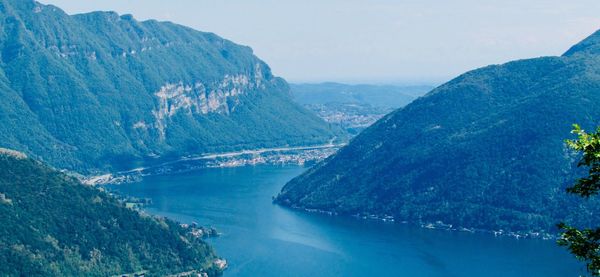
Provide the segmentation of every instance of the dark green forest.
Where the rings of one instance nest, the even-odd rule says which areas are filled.
[[[83,185],[73,178],[57,171],[35,160],[0,154],[0,228],[0,276],[104,276],[140,272],[146,272],[148,276],[161,276],[190,271],[205,272],[213,276],[221,273],[213,264],[213,260],[217,258],[211,247],[199,238],[195,237],[171,220],[142,215],[131,209],[126,208],[121,201],[95,188]]]

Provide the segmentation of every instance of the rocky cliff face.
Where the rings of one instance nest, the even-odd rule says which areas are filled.
[[[129,15],[120,16],[112,12],[96,12],[71,16],[56,7],[27,0],[0,0],[0,20],[6,23],[0,26],[0,112],[0,146],[19,150],[59,167],[83,171],[108,170],[118,167],[125,168],[135,163],[174,158],[183,155],[285,145],[320,144],[339,134],[323,121],[290,100],[289,87],[285,81],[272,75],[268,65],[255,56],[250,48],[236,44],[210,33],[205,33],[168,22],[147,21],[139,22]]]
[[[161,139],[165,139],[168,119],[181,112],[190,115],[205,115],[211,113],[223,114],[227,115],[235,111],[236,106],[240,104],[240,95],[247,95],[250,91],[266,89],[262,79],[260,64],[257,64],[255,74],[251,76],[247,75],[237,75],[233,76],[225,75],[222,80],[212,83],[206,84],[200,81],[193,84],[184,84],[182,80],[178,83],[168,83],[161,87],[159,91],[154,94],[158,99],[158,107],[152,111],[155,121],[153,126],[158,130]],[[139,122],[134,124],[134,128],[140,126],[147,128],[146,122]]]

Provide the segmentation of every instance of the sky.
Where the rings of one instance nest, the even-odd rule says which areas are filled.
[[[252,47],[256,55],[268,63],[275,74],[293,82],[315,82],[332,81],[352,83],[402,83],[406,84],[441,83],[469,70],[491,64],[503,63],[512,60],[562,54],[571,46],[600,28],[600,0],[451,0],[193,0],[42,0],[43,3],[56,5],[70,14],[101,10],[116,11],[121,14],[133,14],[138,20],[153,19],[176,22],[202,31],[212,32],[238,43]]]

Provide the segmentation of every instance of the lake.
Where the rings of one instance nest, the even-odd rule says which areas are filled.
[[[583,267],[553,241],[507,238],[490,235],[425,229],[414,226],[306,213],[285,208],[272,204],[271,199],[287,181],[303,172],[305,168],[297,166],[256,166],[250,167],[204,169],[176,175],[146,177],[141,183],[109,186],[125,195],[152,198],[153,204],[146,209],[149,213],[166,216],[184,223],[197,222],[201,224],[215,227],[223,236],[207,240],[223,258],[230,264],[224,276],[465,276],[576,276],[584,272]]]

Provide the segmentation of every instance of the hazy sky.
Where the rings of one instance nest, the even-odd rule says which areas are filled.
[[[172,21],[204,31],[212,32],[241,44],[251,46],[257,55],[271,66],[275,74],[296,82],[336,81],[351,82],[375,82],[384,83],[401,82],[444,81],[465,71],[486,65],[522,58],[562,54],[570,46],[600,28],[600,0],[500,0],[496,1],[474,0],[282,0],[49,0],[40,2],[55,4],[69,13],[78,13],[96,10],[113,10],[122,14],[129,13],[141,20],[149,18]]]

